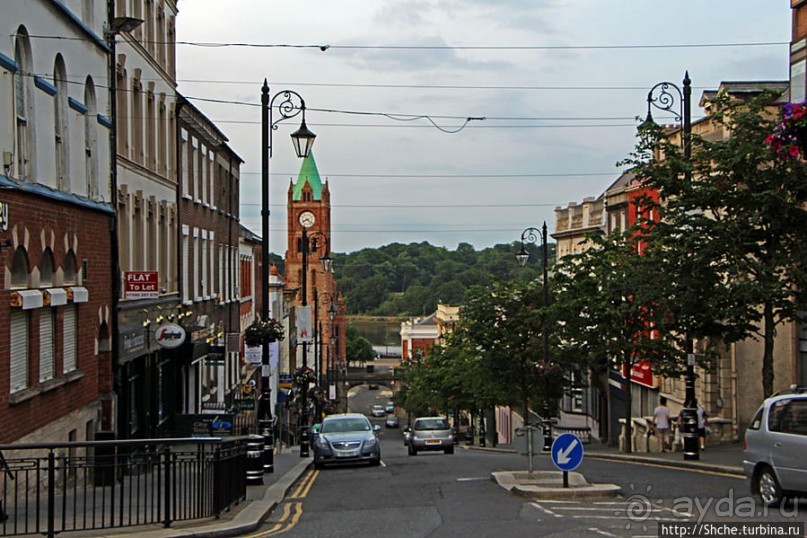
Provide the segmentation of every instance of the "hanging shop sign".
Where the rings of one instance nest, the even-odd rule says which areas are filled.
[[[156,343],[164,348],[172,349],[178,347],[184,343],[186,336],[185,330],[179,325],[171,323],[161,324],[155,331],[154,335]]]

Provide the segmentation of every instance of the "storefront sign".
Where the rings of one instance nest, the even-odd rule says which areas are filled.
[[[159,273],[155,271],[130,271],[125,273],[125,299],[155,299],[159,297]]]
[[[177,324],[168,323],[159,326],[155,331],[154,335],[156,343],[164,348],[172,349],[178,347],[184,343],[186,336],[185,330]]]
[[[260,365],[262,362],[262,346],[256,346],[252,347],[248,346],[245,349],[245,364]]]

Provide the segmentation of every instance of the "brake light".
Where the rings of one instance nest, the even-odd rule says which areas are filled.
[[[744,438],[743,440],[743,450],[746,450],[747,448],[747,442]]]

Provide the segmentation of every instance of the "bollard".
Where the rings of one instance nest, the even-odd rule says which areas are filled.
[[[249,435],[246,445],[246,455],[247,459],[246,474],[246,481],[247,485],[263,485],[263,463],[264,441],[263,436],[257,435]]]
[[[274,445],[273,424],[273,420],[259,420],[259,429],[264,442],[263,447],[263,472],[268,473],[274,473]]]

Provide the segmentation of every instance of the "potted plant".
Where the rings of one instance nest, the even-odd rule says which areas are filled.
[[[774,132],[766,136],[766,141],[776,153],[785,158],[797,158],[801,152],[802,156],[807,154],[807,101],[800,103],[789,103],[782,105],[782,121],[774,127]]]
[[[284,336],[284,327],[280,322],[272,318],[265,320],[258,319],[245,330],[245,342],[247,346],[252,347],[262,346],[263,344],[283,340]]]
[[[311,368],[305,367],[299,367],[293,375],[293,379],[294,385],[298,387],[302,387],[307,386],[316,381],[316,377],[315,373]]]

